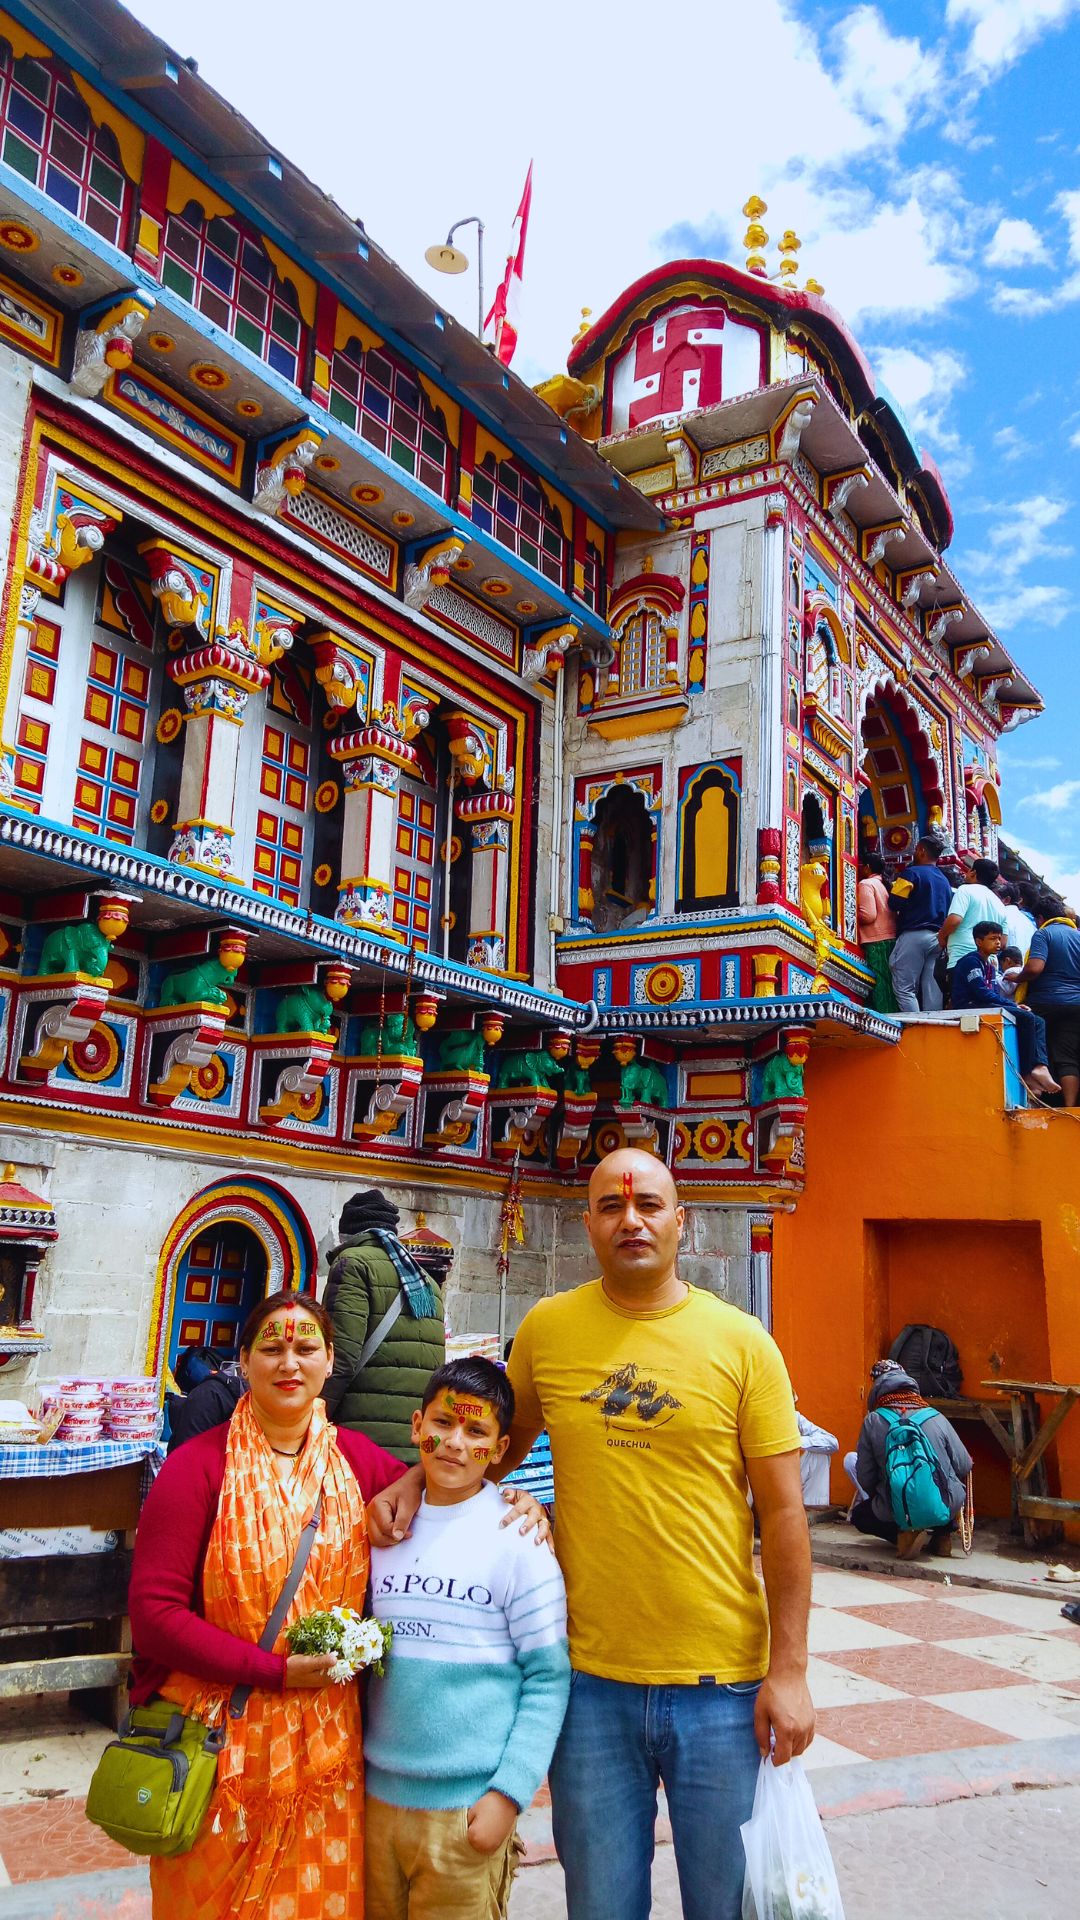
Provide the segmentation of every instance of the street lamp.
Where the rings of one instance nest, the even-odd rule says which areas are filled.
[[[450,229],[445,244],[429,247],[425,252],[425,260],[435,270],[449,274],[458,274],[466,271],[469,265],[468,257],[458,248],[452,245],[454,234],[462,227],[473,223],[477,229],[478,307],[478,338],[483,339],[485,317],[484,308],[483,251],[484,223],[478,216],[471,216],[454,224]]]

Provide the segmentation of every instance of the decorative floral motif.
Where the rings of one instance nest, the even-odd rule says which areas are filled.
[[[120,1047],[116,1034],[108,1027],[98,1022],[82,1039],[71,1042],[68,1057],[72,1072],[81,1080],[89,1082],[101,1082],[110,1078],[119,1063]]]
[[[316,790],[314,799],[316,811],[322,814],[331,812],[337,804],[340,797],[340,789],[336,781],[326,779]]]
[[[167,745],[174,741],[182,729],[183,718],[178,709],[170,708],[163,712],[155,730],[157,740],[160,744]]]

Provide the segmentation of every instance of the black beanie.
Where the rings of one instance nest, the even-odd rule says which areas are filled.
[[[371,1229],[381,1229],[396,1233],[400,1217],[398,1208],[378,1190],[373,1189],[354,1194],[343,1207],[339,1220],[339,1233],[346,1236],[358,1235]]]

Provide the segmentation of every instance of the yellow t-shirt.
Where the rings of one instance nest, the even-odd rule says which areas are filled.
[[[744,1461],[799,1450],[792,1390],[780,1351],[758,1320],[696,1287],[676,1306],[649,1314],[624,1311],[609,1302],[599,1279],[535,1304],[515,1337],[508,1372],[517,1399],[517,1425],[531,1435],[544,1425],[550,1433],[555,1479],[557,1546],[567,1588],[570,1649],[573,1667],[601,1677],[642,1684],[730,1683],[759,1679],[768,1665],[768,1622],[763,1593],[752,1566],[752,1520]]]

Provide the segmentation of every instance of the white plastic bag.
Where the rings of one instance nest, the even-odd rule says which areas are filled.
[[[797,1757],[778,1769],[769,1757],[760,1764],[751,1819],[741,1827],[746,1863],[741,1920],[844,1920],[843,1906],[835,1871],[807,1774]]]

